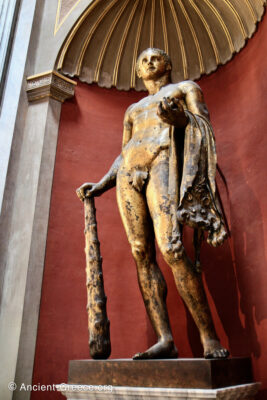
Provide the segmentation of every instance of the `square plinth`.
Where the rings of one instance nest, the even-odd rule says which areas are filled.
[[[136,387],[173,388],[188,388],[213,389],[236,385],[240,385],[253,382],[251,363],[250,358],[232,358],[223,360],[217,359],[212,360],[200,359],[133,360],[129,359],[99,360],[76,360],[70,361],[68,382],[69,384],[92,385],[106,385]]]

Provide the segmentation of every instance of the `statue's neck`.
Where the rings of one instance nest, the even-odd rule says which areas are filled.
[[[144,80],[144,84],[146,87],[150,95],[154,95],[155,94],[164,86],[171,83],[171,80],[169,74],[168,75],[164,75],[158,79],[154,80]]]

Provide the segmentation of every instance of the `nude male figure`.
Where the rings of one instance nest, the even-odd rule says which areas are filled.
[[[143,80],[149,95],[137,103],[130,106],[125,114],[122,151],[107,174],[97,183],[84,183],[76,192],[81,201],[87,196],[98,196],[108,189],[116,185],[118,206],[137,267],[139,284],[147,312],[158,339],[157,343],[144,352],[135,355],[133,359],[176,358],[178,354],[172,336],[166,304],[167,286],[156,261],[155,246],[154,241],[156,237],[159,248],[165,260],[172,270],[177,288],[192,315],[199,330],[205,358],[226,358],[229,353],[219,342],[214,326],[204,290],[201,276],[187,256],[183,247],[180,232],[173,233],[173,221],[170,200],[168,195],[169,171],[170,127],[174,126],[179,135],[183,135],[189,116],[184,109],[208,119],[209,115],[199,86],[190,80],[176,84],[171,84],[171,61],[163,51],[156,49],[148,49],[141,53],[137,62],[137,73]],[[213,245],[218,245],[224,240],[225,232],[221,229],[212,237]]]

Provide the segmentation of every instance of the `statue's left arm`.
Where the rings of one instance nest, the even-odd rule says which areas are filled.
[[[194,114],[201,116],[209,120],[209,113],[206,105],[204,99],[203,93],[200,87],[195,82],[191,81],[186,81],[181,84],[181,87],[184,100],[187,110]]]
[[[186,111],[187,110],[194,114],[201,116],[209,120],[209,113],[207,107],[205,103],[203,94],[201,89],[195,82],[191,81],[186,81],[178,84],[171,97],[164,97],[160,103],[158,107],[158,114],[163,121],[178,128],[185,128],[189,121]],[[185,110],[183,105],[183,104],[185,105]]]
[[[177,84],[173,92],[172,97],[166,98],[159,104],[158,114],[163,121],[177,128],[176,133],[185,135],[184,140],[184,157],[182,179],[180,188],[180,192],[178,212],[178,219],[180,223],[189,225],[194,228],[201,228],[209,231],[208,241],[211,245],[216,246],[222,243],[227,235],[224,226],[220,204],[218,200],[215,185],[216,161],[216,153],[213,133],[209,118],[209,114],[202,91],[198,85],[190,80]]]

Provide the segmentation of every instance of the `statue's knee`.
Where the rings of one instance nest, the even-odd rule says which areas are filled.
[[[136,240],[131,243],[131,247],[133,256],[137,261],[141,261],[145,259],[147,254],[147,249],[144,243],[140,241]]]
[[[161,250],[163,257],[165,261],[168,265],[171,265],[174,261],[174,254],[171,245],[167,245],[163,247],[162,246]]]
[[[184,250],[183,246],[181,242],[177,243],[167,243],[161,246],[161,252],[163,256],[165,261],[168,265],[172,265],[174,263],[178,261],[182,258],[184,251]]]

